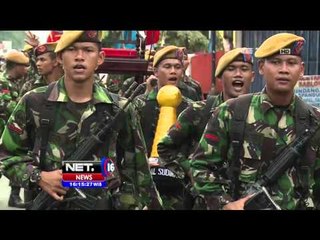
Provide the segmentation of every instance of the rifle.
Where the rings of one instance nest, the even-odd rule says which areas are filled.
[[[291,143],[276,157],[267,170],[258,180],[255,184],[251,185],[245,192],[242,196],[245,196],[253,194],[253,196],[245,203],[244,210],[257,210],[261,209],[278,210],[282,210],[272,199],[265,187],[272,184],[289,168],[295,164],[297,159],[301,157],[301,153],[304,148],[309,141],[315,134],[320,128],[320,126],[313,130],[305,129],[302,135],[298,137]]]
[[[119,119],[124,112],[127,107],[138,94],[143,86],[139,85],[132,94],[127,100],[127,101],[120,109],[114,117],[108,115],[91,136],[84,140],[77,149],[73,153],[68,160],[88,160],[87,156],[96,145],[97,144],[102,143],[107,134],[111,129],[116,129]],[[33,203],[29,210],[47,210],[51,209],[59,203],[61,203],[55,200],[45,191],[41,191],[33,201]],[[93,200],[97,200],[94,196],[85,195],[81,190],[73,188],[68,191],[75,191],[71,194],[72,198],[67,198],[62,202],[67,202],[71,200],[81,199],[85,202],[88,204],[84,204],[88,206],[90,210],[94,204],[92,204]]]

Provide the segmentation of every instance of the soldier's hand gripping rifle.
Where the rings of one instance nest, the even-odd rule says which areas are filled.
[[[110,130],[114,130],[118,123],[121,116],[124,112],[127,107],[132,101],[139,93],[143,87],[142,85],[139,85],[132,94],[127,100],[125,104],[122,106],[114,117],[109,116],[100,123],[95,132],[91,136],[84,140],[71,156],[70,156],[68,160],[88,160],[88,156],[93,148],[98,144],[102,143]],[[50,209],[54,206],[60,202],[54,199],[46,192],[42,190],[37,196],[34,200],[30,210],[46,210]],[[74,189],[70,189],[69,191],[73,190],[76,197],[72,197],[72,200],[79,199],[85,200],[90,198],[84,197],[81,191],[74,191]],[[62,201],[71,201],[68,198]],[[89,203],[85,205],[90,205]]]
[[[243,196],[254,195],[245,203],[244,210],[261,210],[263,209],[267,210],[282,210],[272,199],[265,187],[270,185],[274,183],[287,169],[291,167],[296,163],[297,159],[301,157],[301,154],[309,141],[320,128],[320,126],[312,130],[306,129],[302,135],[298,137],[291,143],[276,157],[267,170],[259,179],[258,181],[247,189],[243,195]]]

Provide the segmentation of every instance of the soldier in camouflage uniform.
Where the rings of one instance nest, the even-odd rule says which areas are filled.
[[[37,71],[40,75],[34,75],[34,79],[30,79],[29,81],[25,82],[20,92],[19,96],[21,97],[27,92],[33,89],[40,87],[49,85],[52,82],[56,81],[63,76],[64,72],[60,63],[58,62],[56,54],[54,51],[57,43],[46,43],[37,46],[34,50],[33,56],[35,57]],[[24,200],[26,204],[30,203],[36,197],[38,193],[37,191],[29,190],[25,189],[24,194]]]
[[[5,125],[10,115],[13,111],[17,104],[18,100],[19,88],[17,84],[19,79],[23,79],[27,72],[29,65],[29,59],[23,53],[16,50],[12,50],[5,55],[5,71],[0,74],[0,136],[2,133]],[[20,187],[18,183],[10,182],[11,188],[11,193],[9,199],[8,206],[15,207],[24,208],[25,206],[21,199],[19,195],[20,191]]]
[[[301,134],[307,127],[303,124],[299,126],[299,114],[302,110],[303,103],[309,119],[304,118],[309,123],[311,128],[316,128],[319,123],[320,114],[318,109],[307,105],[294,94],[294,87],[298,80],[304,74],[304,64],[301,57],[301,53],[305,38],[293,34],[281,33],[272,36],[263,42],[255,53],[255,57],[259,58],[259,73],[263,75],[266,85],[262,92],[253,94],[247,109],[248,113],[244,119],[243,140],[231,143],[230,137],[235,134],[230,131],[238,126],[232,121],[236,112],[235,108],[246,96],[241,96],[235,99],[230,99],[215,109],[191,161],[191,167],[194,180],[194,187],[203,195],[208,209],[243,210],[246,203],[253,195],[244,195],[244,191],[255,182],[268,168],[273,159]],[[306,146],[299,163],[288,167],[273,183],[266,186],[272,200],[283,209],[304,209],[308,206],[312,208],[312,200],[315,205],[319,204],[320,186],[320,169],[319,142],[312,141]],[[236,147],[238,142],[243,142]]]
[[[65,71],[65,76],[58,81],[46,86],[35,89],[24,95],[10,118],[0,141],[1,168],[5,176],[14,181],[21,183],[25,187],[31,188],[39,186],[46,193],[60,203],[55,206],[59,209],[79,209],[77,203],[81,200],[63,201],[70,198],[71,191],[61,186],[62,174],[61,170],[62,160],[67,160],[80,144],[95,131],[101,121],[115,115],[119,108],[116,98],[105,89],[94,83],[94,72],[104,60],[99,31],[64,31],[55,51]],[[107,175],[108,188],[83,189],[84,194],[93,195],[95,200],[103,203],[102,209],[140,209],[146,206],[150,209],[160,207],[161,201],[153,184],[146,156],[145,145],[139,124],[136,120],[134,109],[130,106],[118,122],[117,130],[112,129],[102,143],[95,146],[90,153],[92,160],[99,161],[103,157],[108,157],[115,162],[115,169]],[[41,150],[40,146],[44,145],[41,136],[40,128],[43,128],[44,117],[50,113],[52,117],[46,147]],[[51,103],[51,110],[44,107]],[[90,206],[95,206],[96,201]],[[120,99],[119,104],[123,104]]]
[[[235,98],[241,95],[249,92],[251,84],[254,80],[253,63],[253,59],[247,48],[236,48],[224,55],[220,60],[215,73],[216,77],[221,77],[223,84],[223,92],[216,96],[210,96],[207,100],[195,102],[187,108],[179,115],[176,123],[171,127],[166,136],[162,139],[158,145],[158,151],[160,158],[160,160],[164,162],[166,167],[178,174],[187,176],[190,175],[190,164],[188,158],[189,155],[194,152],[195,148],[201,137],[205,127],[212,113],[212,110],[223,102],[231,98]],[[188,199],[186,199],[186,204],[192,205]],[[185,180],[189,183],[189,178]]]
[[[176,85],[181,80],[183,72],[182,58],[183,54],[179,48],[175,46],[167,46],[156,53],[154,57],[154,74],[158,79],[158,85],[149,93],[138,96],[135,102],[135,104],[138,110],[141,124],[148,151],[148,156],[150,157],[155,136],[160,109],[157,100],[158,89],[166,85]],[[162,183],[156,182],[158,190],[159,190],[163,203],[165,209],[183,209],[183,190],[181,186],[181,179],[177,178],[173,179],[180,187],[180,189],[176,189],[174,195],[167,193],[170,187],[161,187]],[[181,104],[177,108],[177,114],[184,110],[192,101],[184,96],[183,96]]]
[[[42,44],[35,48],[35,53],[37,70],[40,76],[39,76],[24,83],[19,95],[21,97],[27,92],[38,87],[45,86],[52,82],[57,80],[62,77],[64,73],[62,68],[60,64],[57,60],[56,54],[54,50],[57,44],[58,43],[46,43]]]

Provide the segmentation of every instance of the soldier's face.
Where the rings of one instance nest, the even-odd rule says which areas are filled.
[[[17,78],[21,78],[27,75],[29,67],[28,65],[18,64],[17,64],[15,68],[16,76]]]
[[[263,61],[259,62],[259,73],[264,76],[266,83],[267,90],[270,92],[283,93],[292,93],[295,86],[300,77],[302,77],[304,73],[304,64],[300,57],[292,55],[277,55],[266,59]]]
[[[223,92],[224,100],[227,100],[231,98],[235,98],[243,94],[249,93],[251,84],[253,82],[254,78],[254,73],[252,69],[252,65],[250,63],[239,61],[235,61],[231,63],[230,63],[223,72],[223,73],[221,77],[223,85]]]
[[[161,61],[158,66],[155,70],[154,75],[159,79],[158,83],[160,88],[161,87],[167,85],[177,85],[179,80],[182,78],[183,74],[183,66],[181,62],[177,59],[166,59],[162,61]]]
[[[54,69],[54,68],[58,66],[58,63],[56,59],[57,58],[53,59],[50,57],[50,53],[45,53],[41,55],[39,55],[36,59],[36,64],[38,71],[39,74],[43,76],[46,76],[52,73]]]
[[[99,52],[98,44],[91,42],[77,42],[72,45],[66,48],[59,56],[59,60],[63,66],[65,72],[65,76],[66,80],[71,79],[69,80],[79,82],[88,81],[93,81],[94,77],[95,70],[103,63],[104,59],[103,52]]]

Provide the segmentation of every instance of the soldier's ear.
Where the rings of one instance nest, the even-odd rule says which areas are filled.
[[[154,67],[154,74],[157,78],[158,76],[158,68],[156,67]]]
[[[57,54],[57,60],[60,65],[62,65],[62,54],[63,53],[59,52]]]
[[[255,78],[255,73],[256,72],[252,71],[252,76],[251,83],[253,83]]]
[[[98,66],[102,64],[104,63],[105,56],[103,51],[101,51],[100,50],[98,59],[97,62],[98,60],[97,65],[98,65],[96,68],[97,71]]]

